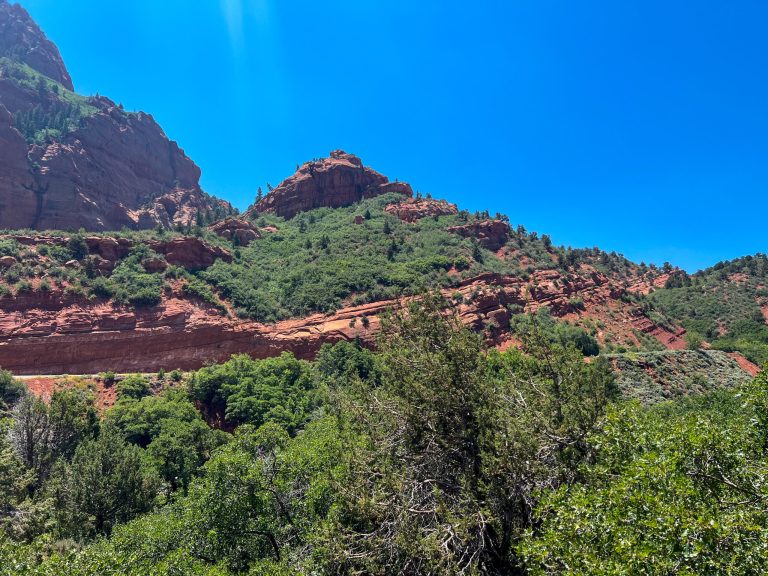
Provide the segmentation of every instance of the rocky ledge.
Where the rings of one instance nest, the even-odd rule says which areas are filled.
[[[416,199],[410,198],[398,203],[389,204],[384,210],[406,222],[412,223],[424,218],[447,215],[454,215],[458,214],[458,210],[457,206],[444,200],[426,199]]]
[[[235,218],[227,218],[209,227],[210,231],[223,238],[234,243],[239,246],[247,246],[253,241],[262,237],[260,230],[246,220]]]

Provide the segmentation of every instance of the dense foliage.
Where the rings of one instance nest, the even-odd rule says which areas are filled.
[[[553,255],[567,252],[552,246],[550,241],[520,228],[511,232],[509,257],[501,258],[472,241],[446,231],[448,227],[486,218],[484,214],[447,216],[424,219],[412,225],[384,212],[385,205],[400,198],[390,194],[344,208],[315,210],[287,220],[264,214],[254,222],[264,230],[263,237],[246,247],[227,242],[199,226],[184,231],[111,232],[109,236],[125,237],[138,241],[130,255],[116,262],[112,271],[99,268],[99,259],[83,251],[83,233],[71,235],[66,245],[24,247],[11,238],[0,240],[0,254],[14,257],[18,262],[4,269],[0,283],[0,297],[35,292],[62,291],[73,297],[108,299],[126,306],[151,306],[160,301],[163,293],[181,289],[183,296],[199,298],[225,311],[223,300],[228,302],[239,316],[269,322],[319,311],[330,312],[341,306],[393,298],[440,286],[447,287],[483,271],[525,276],[535,269],[556,267]],[[180,233],[194,234],[230,250],[235,258],[231,264],[220,260],[207,270],[192,274],[173,265],[161,273],[152,268],[164,260],[140,241],[152,238],[167,240]],[[579,258],[594,258],[592,252],[580,254]],[[363,224],[355,224],[355,216],[363,217]]]
[[[530,531],[520,548],[532,574],[762,574],[768,569],[768,465],[766,449],[766,397],[768,382],[762,376],[740,396],[726,393],[645,409],[635,404],[613,408],[603,430],[592,439],[595,459],[583,468],[584,482],[547,493],[537,508],[537,532]]]
[[[259,362],[243,357],[193,373],[184,387],[173,386],[158,394],[157,383],[135,375],[119,382],[120,399],[100,424],[93,417],[93,407],[85,392],[70,390],[62,410],[25,396],[17,401],[9,429],[28,431],[4,436],[0,465],[9,486],[2,503],[5,526],[0,556],[15,574],[70,574],[407,573],[523,573],[535,520],[550,494],[585,484],[602,446],[601,435],[612,433],[617,389],[607,363],[600,359],[587,363],[574,343],[533,327],[521,333],[526,351],[485,352],[479,337],[464,328],[439,298],[430,298],[386,319],[378,352],[372,353],[350,343],[324,347],[315,363],[301,362],[287,355]],[[195,406],[212,421],[236,430],[233,435],[210,429]]]
[[[242,356],[192,374],[182,386],[134,376],[119,381],[119,402],[99,421],[87,391],[57,391],[49,404],[13,391],[5,400],[13,407],[0,440],[0,574],[143,574],[566,574],[760,573],[766,569],[766,467],[768,384],[764,375],[735,393],[723,391],[651,407],[620,401],[609,364],[601,357],[585,363],[578,333],[535,318],[517,328],[525,351],[484,351],[480,337],[465,329],[440,299],[431,297],[387,318],[376,354],[349,343],[324,347],[315,363],[300,362],[289,355],[257,362]],[[211,429],[211,423],[235,430],[233,434]]]

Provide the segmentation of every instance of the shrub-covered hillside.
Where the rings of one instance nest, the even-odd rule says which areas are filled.
[[[760,364],[768,362],[768,259],[763,253],[731,261],[719,263],[713,267],[690,276],[681,273],[671,277],[665,288],[650,295],[650,302],[690,331],[698,333],[716,348],[728,351],[738,351],[754,362]]]
[[[553,246],[548,236],[526,231],[522,226],[510,227],[506,244],[497,252],[482,247],[475,238],[465,238],[447,229],[488,220],[488,214],[460,212],[456,215],[423,218],[410,224],[384,211],[386,206],[403,198],[397,194],[388,194],[342,208],[321,208],[286,219],[267,214],[254,217],[253,225],[261,230],[261,237],[246,246],[219,238],[201,224],[175,230],[110,233],[104,236],[129,239],[136,244],[131,252],[113,263],[112,270],[100,267],[100,261],[82,246],[85,233],[71,234],[56,232],[47,234],[67,238],[63,245],[22,245],[10,236],[0,240],[0,255],[15,258],[16,262],[1,269],[0,293],[8,297],[28,291],[62,290],[96,299],[114,299],[117,303],[141,306],[155,303],[179,279],[210,302],[227,301],[239,317],[269,322],[320,312],[331,312],[341,307],[420,293],[428,288],[453,286],[462,280],[488,271],[525,278],[537,270],[558,269],[567,278],[600,269],[627,286],[657,277],[661,270],[632,264],[620,255],[605,253],[597,249],[575,250]],[[142,244],[178,238],[187,233],[230,251],[234,259],[230,262],[219,260],[207,269],[188,272],[163,264],[163,257]]]

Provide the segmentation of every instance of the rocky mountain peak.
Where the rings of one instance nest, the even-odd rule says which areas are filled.
[[[199,186],[200,169],[148,114],[129,112],[105,96],[85,97],[72,92],[72,82],[57,49],[21,6],[0,0],[0,229],[26,228],[39,229],[84,229],[92,231],[153,228],[157,226],[183,228],[216,220],[233,213],[232,207],[205,194]]]
[[[304,163],[293,175],[285,180],[262,200],[248,211],[249,217],[259,213],[272,213],[287,218],[291,218],[300,212],[322,207],[339,208],[369,198],[392,192],[400,193],[410,198],[414,195],[410,184],[399,182],[391,182],[387,177],[364,165],[361,159],[354,155],[340,150],[334,150],[328,157]]]
[[[69,90],[74,90],[72,81],[57,47],[49,40],[23,7],[18,4],[11,4],[6,0],[0,0],[0,57],[7,57],[22,63],[62,85]]]

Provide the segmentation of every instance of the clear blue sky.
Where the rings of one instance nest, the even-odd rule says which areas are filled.
[[[353,152],[379,171],[468,208],[503,212],[529,229],[551,234],[555,243],[617,250],[638,261],[673,262],[693,271],[721,260],[768,249],[765,230],[768,205],[768,2],[733,0],[476,1],[428,0],[20,0],[61,50],[79,92],[104,94],[132,109],[148,110],[202,168],[204,189],[245,208],[261,184],[278,182],[293,172],[296,164],[338,148]]]

